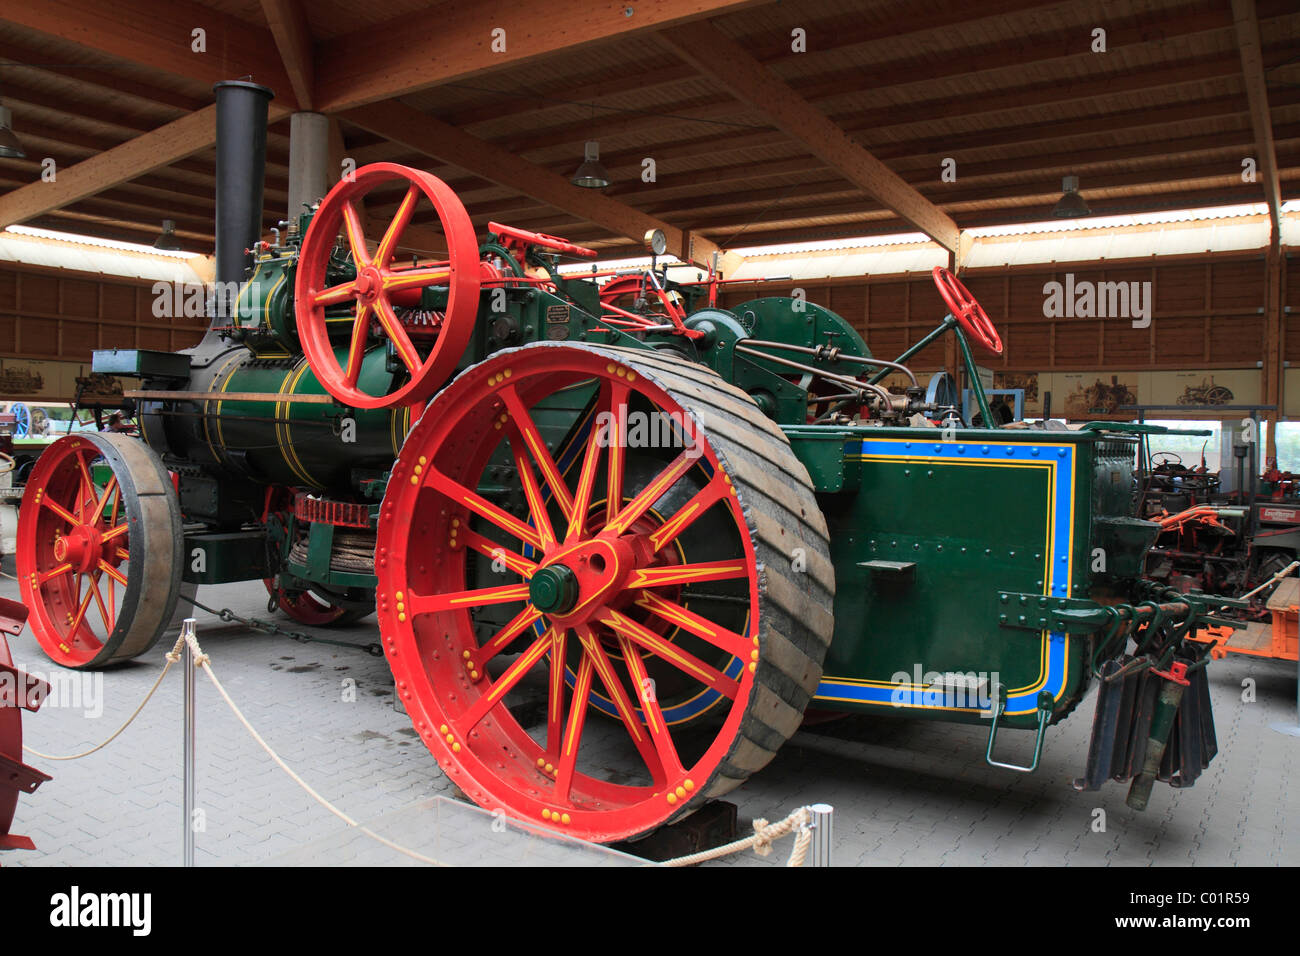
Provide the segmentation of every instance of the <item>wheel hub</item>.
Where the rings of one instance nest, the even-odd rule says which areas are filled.
[[[530,599],[537,608],[550,616],[556,624],[567,627],[585,623],[601,611],[605,603],[602,599],[618,591],[638,562],[638,555],[631,542],[624,538],[600,536],[581,541],[557,551],[534,574],[530,581]]]
[[[377,299],[382,287],[382,277],[378,269],[374,266],[367,266],[360,271],[355,281],[355,286],[358,298],[367,303],[371,303]]]
[[[563,615],[571,611],[577,602],[579,588],[577,577],[570,568],[562,564],[555,564],[539,570],[531,579],[529,592],[531,602],[543,613]]]
[[[97,567],[101,554],[101,535],[94,529],[84,525],[80,525],[71,530],[68,534],[56,538],[53,547],[53,554],[56,561],[70,564],[79,573],[86,573]]]

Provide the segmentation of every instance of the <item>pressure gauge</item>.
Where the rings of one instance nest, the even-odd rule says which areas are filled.
[[[645,245],[654,255],[659,256],[665,254],[667,247],[667,242],[665,233],[660,229],[653,229],[646,232],[644,238]]]

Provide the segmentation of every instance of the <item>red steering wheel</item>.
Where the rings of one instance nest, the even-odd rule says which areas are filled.
[[[999,334],[983,308],[959,279],[945,267],[937,266],[932,270],[933,279],[943,300],[962,327],[977,343],[995,354],[1002,354],[1003,347]]]

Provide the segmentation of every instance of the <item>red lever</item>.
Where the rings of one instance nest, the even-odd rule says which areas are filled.
[[[597,251],[571,243],[566,239],[504,225],[491,221],[488,225],[488,231],[501,237],[517,241],[519,246],[536,245],[584,258],[597,258]],[[505,242],[508,248],[517,243]]]
[[[1189,686],[1189,681],[1186,677],[1188,663],[1175,660],[1171,664],[1168,672],[1163,672],[1153,668],[1151,673],[1177,684],[1184,686]]]

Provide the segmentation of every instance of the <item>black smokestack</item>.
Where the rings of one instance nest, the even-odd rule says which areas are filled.
[[[215,279],[223,283],[242,281],[252,258],[243,251],[252,247],[261,235],[268,107],[274,93],[264,86],[244,81],[225,81],[215,85],[216,103],[216,246]]]

